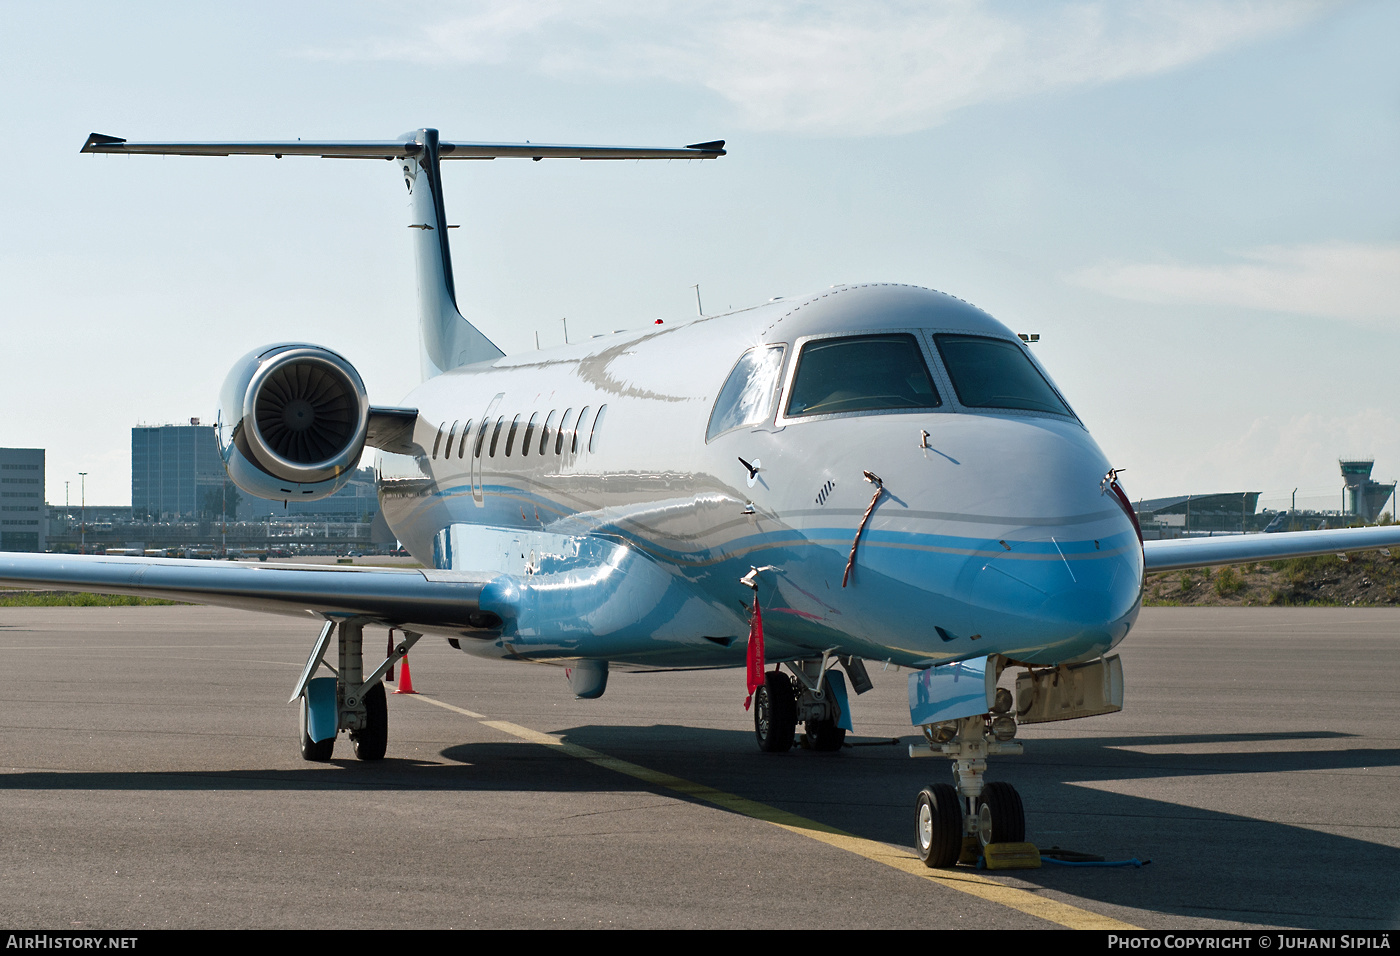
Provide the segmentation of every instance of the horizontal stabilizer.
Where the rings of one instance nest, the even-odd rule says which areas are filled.
[[[135,142],[94,132],[83,145],[81,152],[90,153],[227,156],[231,155],[316,156],[327,158],[399,159],[418,156],[425,147],[411,138],[385,141],[332,141],[160,142]],[[481,142],[438,142],[438,159],[491,159],[506,157],[535,159],[566,158],[593,160],[708,159],[726,155],[721,140],[679,148],[647,148],[643,147]]]

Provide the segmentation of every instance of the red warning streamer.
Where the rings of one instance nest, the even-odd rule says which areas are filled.
[[[744,703],[745,710],[749,710],[755,691],[765,683],[765,654],[761,612],[756,585],[755,587],[750,630],[747,647],[747,684],[748,694]]]

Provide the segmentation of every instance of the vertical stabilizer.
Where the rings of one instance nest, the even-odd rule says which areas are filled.
[[[419,299],[422,378],[427,379],[456,367],[501,357],[504,353],[461,315],[457,306],[440,172],[438,130],[423,129],[414,134],[414,140],[422,149],[400,160],[410,197],[411,222],[408,227],[413,231]]]

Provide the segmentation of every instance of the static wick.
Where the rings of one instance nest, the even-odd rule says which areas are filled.
[[[882,478],[867,470],[863,472],[865,479],[876,485],[876,490],[858,526],[843,575],[842,588],[846,588],[855,560],[857,548],[863,532],[870,517],[884,490]]]

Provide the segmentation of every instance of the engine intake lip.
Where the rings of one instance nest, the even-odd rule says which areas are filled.
[[[250,380],[243,401],[243,431],[261,468],[286,481],[313,483],[327,480],[357,466],[368,431],[369,405],[366,388],[353,366],[338,355],[317,347],[297,347],[275,353],[263,361]]]

